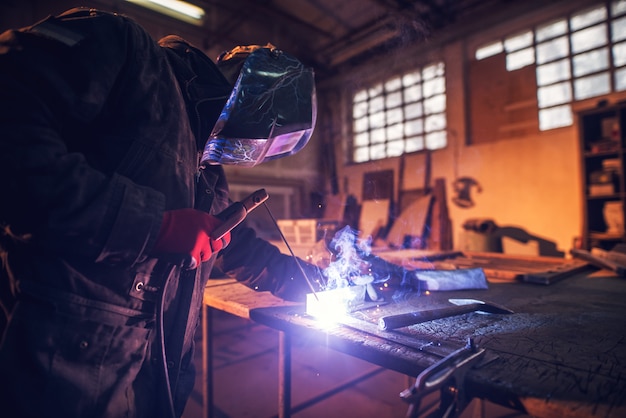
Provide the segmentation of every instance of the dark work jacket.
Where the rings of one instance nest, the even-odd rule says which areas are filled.
[[[161,259],[150,256],[165,210],[194,207],[215,214],[228,206],[228,188],[222,167],[215,166],[199,169],[193,104],[189,102],[197,82],[195,74],[128,17],[79,8],[19,31],[8,31],[0,36],[0,203],[2,274],[3,302],[8,318],[0,348],[0,405],[5,416],[60,417],[156,417],[166,415],[156,321],[157,307],[165,306],[165,337],[168,371],[179,416],[193,387],[192,348],[204,289],[216,257],[192,271],[179,268],[176,259]],[[267,290],[287,299],[301,299],[307,289],[295,262],[242,226],[233,231],[231,244],[218,256],[221,269],[257,290]]]

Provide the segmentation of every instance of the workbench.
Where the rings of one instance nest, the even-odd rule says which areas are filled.
[[[216,309],[256,321],[279,331],[279,417],[290,416],[291,337],[303,335],[331,348],[389,369],[414,377],[452,352],[464,346],[469,338],[486,353],[482,360],[466,374],[463,388],[469,397],[485,399],[539,417],[626,417],[626,279],[591,267],[549,285],[519,282],[489,283],[489,289],[437,292],[413,293],[392,301],[390,292],[382,295],[390,302],[352,313],[338,325],[328,328],[306,314],[304,305],[283,301],[265,292],[256,292],[230,279],[211,281],[205,292],[204,326],[204,355],[206,382],[204,390],[205,414],[210,417],[212,404],[211,377],[210,311]],[[511,315],[470,313],[455,317],[435,320],[390,331],[382,331],[377,328],[378,319],[384,315],[449,306],[449,298],[469,298],[498,303],[514,311]]]

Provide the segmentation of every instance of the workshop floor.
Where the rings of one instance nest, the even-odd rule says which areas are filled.
[[[366,417],[386,418],[405,417],[408,407],[399,397],[399,393],[407,387],[414,379],[313,343],[292,338],[292,418],[324,417],[329,418]],[[215,405],[214,416],[218,418],[269,418],[277,416],[278,394],[278,332],[260,324],[221,312],[214,312],[214,377],[215,381],[214,398]],[[527,415],[489,403],[475,400],[465,410],[460,418],[521,418]],[[202,382],[199,374],[194,391],[182,418],[202,418]],[[423,402],[422,408],[435,408],[439,397],[434,394]],[[196,353],[197,370],[202,370],[202,354],[199,348]],[[198,334],[198,349],[202,337]]]

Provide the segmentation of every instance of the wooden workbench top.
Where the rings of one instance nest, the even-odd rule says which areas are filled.
[[[250,319],[250,311],[259,308],[266,308],[298,305],[297,303],[286,301],[275,296],[268,292],[259,292],[249,288],[239,283],[234,279],[228,278],[223,279],[212,279],[208,281],[204,294],[204,303],[208,306],[243,318]]]
[[[626,417],[626,279],[615,277],[596,277],[582,273],[547,286],[521,282],[511,283],[492,283],[487,290],[436,292],[390,303],[377,309],[355,313],[350,324],[332,329],[320,329],[313,319],[303,314],[303,306],[283,301],[268,294],[260,294],[233,281],[213,284],[205,293],[205,301],[212,306],[280,330],[313,338],[316,333],[321,343],[376,364],[410,375],[415,375],[441,358],[445,353],[464,345],[468,337],[472,337],[478,346],[486,349],[491,361],[467,375],[467,391],[474,397],[485,398],[500,404],[517,408],[536,417]],[[470,298],[493,301],[516,312],[510,315],[485,315],[474,313],[429,322],[391,331],[377,331],[375,325],[380,316],[410,310],[423,310],[447,305],[448,298]]]

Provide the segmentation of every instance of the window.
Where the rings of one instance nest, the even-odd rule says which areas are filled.
[[[494,41],[477,49],[475,55],[478,61],[500,53],[506,53],[506,69],[511,72],[529,65],[535,65],[539,130],[547,130],[572,125],[573,121],[571,102],[577,101],[626,90],[626,0],[617,0],[609,3],[609,7],[601,3],[592,8],[579,11],[569,16],[539,25],[533,29],[507,38],[500,41]]]
[[[353,97],[352,115],[353,125],[352,161],[357,163],[398,156],[408,153],[428,149],[437,149],[445,147],[447,143],[446,103],[444,65],[441,61],[420,69],[397,76],[363,90],[356,92]]]

